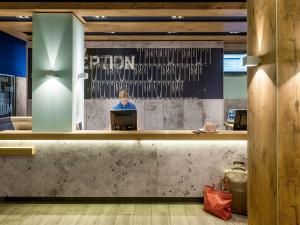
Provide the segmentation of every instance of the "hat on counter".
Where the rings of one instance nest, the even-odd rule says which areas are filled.
[[[217,133],[218,131],[217,132],[217,128],[216,124],[210,122],[206,122],[203,127],[199,129],[201,132],[206,133]]]

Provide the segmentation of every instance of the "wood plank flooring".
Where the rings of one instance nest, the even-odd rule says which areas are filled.
[[[226,222],[210,215],[203,211],[201,204],[0,204],[0,225],[227,225],[247,225],[247,218],[239,215],[233,215],[232,219]]]

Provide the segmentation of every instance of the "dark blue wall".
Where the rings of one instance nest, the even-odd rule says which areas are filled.
[[[22,77],[26,77],[26,42],[10,35],[0,31],[0,73],[14,75]]]
[[[223,48],[150,48],[86,48],[85,70],[89,75],[89,79],[85,81],[86,89],[85,98],[115,98],[118,94],[119,89],[126,89],[129,93],[130,97],[137,98],[182,98],[215,99],[223,99]],[[124,65],[121,69],[109,69],[110,61],[105,59],[106,56],[122,56],[124,61],[126,56],[130,58],[134,56],[134,69],[125,69]],[[115,65],[122,64],[122,59],[114,61]],[[179,83],[184,85],[179,87]]]

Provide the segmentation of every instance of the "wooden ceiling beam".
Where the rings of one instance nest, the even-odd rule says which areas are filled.
[[[225,41],[224,46],[224,51],[227,52],[247,52],[247,43],[235,43],[233,42],[227,43]]]
[[[90,22],[85,24],[85,31],[88,32],[247,32],[247,23],[245,22]],[[9,29],[14,30],[18,32],[32,32],[32,22],[28,21],[24,22],[0,22],[0,29]]]
[[[85,22],[83,16],[110,16],[121,17],[126,16],[130,17],[147,16],[172,16],[176,15],[185,16],[224,16],[246,16],[246,10],[247,4],[244,2],[154,2],[111,2],[106,2],[17,2],[0,2],[0,16],[32,16],[32,12],[65,12],[74,13],[85,25],[85,32],[198,32],[246,32],[247,26],[246,22],[152,22]],[[99,36],[86,36],[87,40],[131,40],[154,40],[158,39],[163,40],[222,40],[230,42],[240,43],[245,41],[245,36],[239,36],[235,35],[229,36],[192,36],[188,35],[142,36],[133,35],[129,36],[114,35],[110,36],[101,35]],[[31,22],[0,22],[0,29],[10,33],[28,40],[32,37],[22,32],[32,32],[32,26]]]
[[[238,16],[242,17],[247,15],[246,9],[176,9],[160,10],[154,9],[126,10],[100,10],[96,9],[94,10],[76,10],[74,11],[83,16],[100,16],[123,17],[140,17],[144,16],[163,17],[179,16],[190,17],[205,17],[216,16],[229,17]]]
[[[156,2],[149,3],[149,2],[95,2],[80,3],[68,2],[26,2],[13,3],[11,2],[0,2],[0,16],[18,16],[22,15],[27,16],[31,16],[33,12],[72,12],[80,16],[117,16],[121,17],[126,16],[172,16],[176,15],[185,16],[246,16],[246,3],[240,2],[179,2],[174,3],[170,2],[166,2],[162,3]]]
[[[4,16],[8,17],[15,16],[32,16],[33,11],[31,10],[20,10],[4,9],[0,9],[0,16]]]
[[[111,2],[107,1],[108,2],[47,2],[17,2],[19,3],[11,2],[0,2],[0,9],[30,9],[34,10],[47,9],[55,9],[74,10],[87,9],[91,10],[96,9],[111,9],[115,10],[124,9],[128,10],[129,9],[133,10],[142,9],[160,9],[158,10],[167,9],[195,9],[193,10],[202,9],[246,9],[246,2]]]
[[[10,30],[14,30],[16,32],[32,32],[32,22],[30,21],[22,22],[18,22],[12,21],[14,22],[0,22],[0,30],[6,30],[4,29]]]
[[[203,35],[85,35],[85,40],[88,41],[222,41],[232,43],[230,42],[239,43],[246,43],[247,39],[247,37],[243,35],[221,35],[215,36],[211,35],[207,36]]]
[[[88,32],[247,32],[247,22],[91,22],[85,24],[85,31]]]
[[[82,17],[84,16],[82,16],[77,13],[73,12],[73,13],[81,22],[81,23],[85,24],[86,22],[86,20]]]
[[[32,12],[56,12],[63,13],[61,12],[72,13],[82,16],[82,17],[87,16],[99,16],[122,17],[140,17],[144,16],[163,17],[170,17],[176,15],[187,17],[210,17],[214,16],[225,17],[238,17],[236,16],[242,17],[247,15],[246,9],[201,9],[197,10],[193,9],[175,10],[155,10],[149,9],[143,10],[145,9],[137,10],[101,10],[97,9],[91,10],[76,10],[78,9],[70,10],[62,10],[64,9],[57,10],[53,9],[43,10],[39,9],[31,10],[18,10],[4,9],[0,9],[0,16],[32,16]]]

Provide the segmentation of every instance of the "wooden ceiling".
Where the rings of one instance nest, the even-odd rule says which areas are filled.
[[[240,21],[232,20],[232,18],[242,17],[246,18],[247,13],[246,8],[246,2],[217,2],[213,1],[205,2],[184,2],[179,2],[17,2],[0,2],[0,17],[32,16],[33,12],[69,12],[73,13],[84,23],[86,35],[85,36],[86,41],[139,40],[222,40],[227,44],[233,45],[235,43],[245,48],[246,39],[247,23],[245,20]],[[209,18],[204,21],[181,21],[180,20],[168,21],[87,21],[85,17],[96,17],[96,16],[117,17],[171,17],[173,16]],[[32,37],[32,21],[0,21],[0,30],[11,34],[25,40],[30,41]],[[151,34],[156,32],[166,33],[157,35]],[[118,32],[112,35],[111,32]],[[122,35],[123,31],[127,35]],[[217,20],[213,18],[222,18]],[[197,33],[192,35],[189,33]]]

